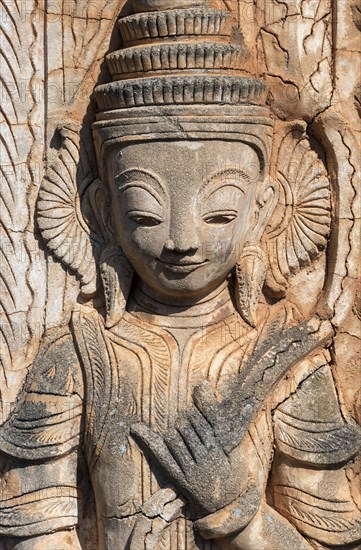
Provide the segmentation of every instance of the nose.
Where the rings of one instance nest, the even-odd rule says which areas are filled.
[[[198,248],[198,246],[190,244],[175,244],[173,240],[169,239],[165,242],[164,247],[169,251],[173,251],[177,252],[181,254],[194,253]]]
[[[177,223],[171,223],[169,238],[165,243],[165,248],[170,251],[174,251],[183,254],[196,252],[200,245],[198,237],[198,233],[194,223],[189,215]]]

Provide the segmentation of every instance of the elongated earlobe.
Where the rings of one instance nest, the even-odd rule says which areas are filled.
[[[112,328],[120,321],[124,314],[131,287],[134,271],[126,257],[120,248],[116,245],[107,245],[103,251],[100,258],[100,272],[105,294],[106,306],[106,328]]]
[[[252,327],[256,327],[256,311],[261,292],[267,275],[268,263],[268,258],[260,244],[264,232],[277,203],[278,197],[278,188],[275,182],[269,176],[260,185],[256,200],[256,214],[254,223],[247,242],[243,249],[235,267],[235,297],[237,309],[242,318]]]
[[[134,272],[132,267],[122,250],[115,242],[112,230],[109,199],[104,185],[99,182],[99,186],[94,191],[92,195],[92,206],[97,219],[97,222],[103,234],[106,243],[101,253],[99,260],[99,269],[104,291],[106,307],[106,317],[105,324],[107,328],[111,328],[119,322],[124,314],[131,287]]]
[[[236,265],[235,280],[235,297],[237,309],[243,320],[253,327],[256,327],[256,310],[264,282],[266,277],[267,269],[267,257],[261,247],[250,243],[245,245],[241,255]]]

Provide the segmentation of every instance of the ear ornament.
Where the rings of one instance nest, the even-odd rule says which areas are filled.
[[[299,123],[292,123],[283,130],[284,134],[278,148],[276,161],[271,164],[277,168],[273,178],[278,182],[279,192],[279,198],[277,206],[268,225],[263,238],[264,248],[267,252],[269,263],[265,285],[265,291],[273,298],[279,299],[285,296],[289,283],[289,279],[305,267],[310,266],[326,248],[330,233],[331,219],[331,207],[330,184],[325,167],[315,151],[311,149],[310,144],[306,131],[306,125]]]
[[[41,234],[48,249],[62,264],[71,273],[77,277],[80,283],[80,294],[83,299],[90,299],[104,288],[106,307],[106,327],[111,328],[120,320],[124,312],[129,294],[133,275],[133,270],[121,249],[114,242],[107,213],[109,209],[106,198],[106,191],[101,181],[97,178],[91,163],[91,158],[80,138],[79,131],[70,124],[64,124],[59,129],[63,142],[58,156],[48,169],[40,188],[37,206],[37,220]]]

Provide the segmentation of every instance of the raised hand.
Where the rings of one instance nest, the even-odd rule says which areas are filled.
[[[187,500],[189,507],[194,519],[199,518],[222,508],[237,498],[244,488],[247,477],[247,469],[238,452],[226,454],[212,424],[219,406],[212,393],[205,388],[195,401],[198,408],[192,407],[190,414],[186,417],[181,418],[171,430],[163,437],[142,423],[134,424],[131,429],[131,434],[143,450],[155,460],[174,485],[178,488]],[[201,409],[207,403],[208,414],[213,417],[210,422]]]

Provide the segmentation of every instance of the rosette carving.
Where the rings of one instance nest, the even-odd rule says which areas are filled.
[[[323,163],[316,152],[312,150],[302,126],[291,128],[281,141],[275,165],[277,169],[275,177],[279,185],[280,199],[270,223],[266,231],[265,240],[269,258],[269,268],[266,280],[266,288],[277,297],[281,297],[285,294],[289,277],[295,274],[302,268],[310,265],[326,247],[330,231],[331,213],[330,183]]]
[[[62,263],[79,277],[83,294],[90,295],[96,291],[97,270],[96,263],[103,242],[99,228],[95,226],[95,220],[94,215],[87,216],[90,206],[88,195],[91,189],[98,185],[87,154],[80,146],[80,138],[77,132],[63,125],[59,130],[63,139],[63,145],[55,162],[47,171],[39,192],[37,219],[41,234],[48,248]]]

